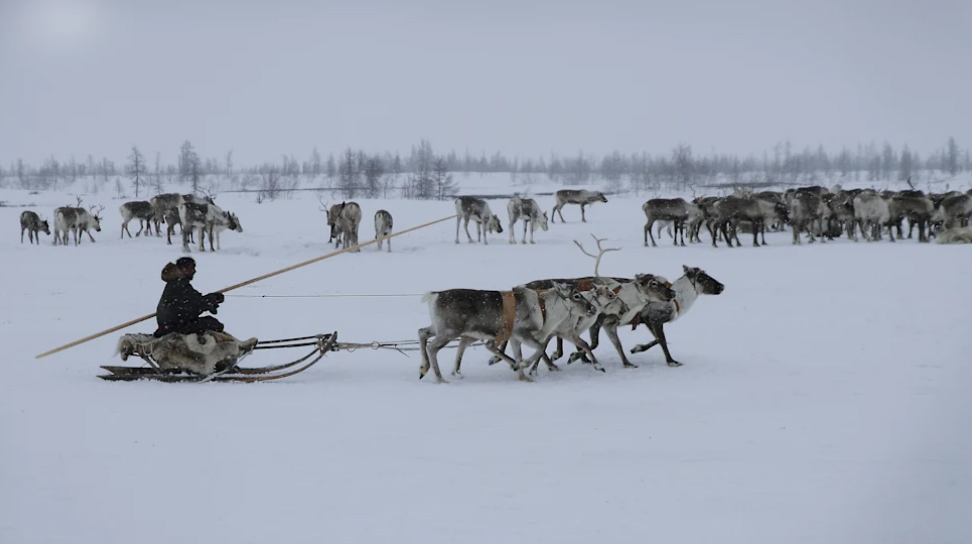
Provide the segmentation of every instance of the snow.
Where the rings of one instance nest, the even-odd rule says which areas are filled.
[[[572,239],[592,249],[591,233],[608,239],[600,273],[615,276],[649,271],[676,280],[683,264],[700,267],[727,286],[723,295],[701,297],[689,314],[666,329],[673,355],[685,366],[668,368],[659,347],[630,357],[639,369],[625,369],[604,334],[598,352],[607,374],[576,364],[521,384],[506,365],[488,366],[484,348],[466,350],[463,380],[450,377],[454,349],[439,353],[449,385],[418,378],[419,354],[365,349],[331,354],[304,374],[264,384],[108,383],[95,378],[101,364],[121,364],[112,354],[121,333],[154,330],[154,319],[38,360],[41,352],[153,312],[161,290],[160,269],[183,254],[163,239],[119,239],[119,201],[104,193],[85,195],[85,203],[105,205],[103,231],[80,246],[21,245],[13,227],[25,203],[50,219],[54,207],[74,202],[68,192],[33,194],[0,190],[5,262],[0,325],[5,355],[0,395],[0,543],[67,542],[615,542],[962,543],[972,541],[972,452],[969,347],[972,254],[968,247],[902,242],[790,244],[790,232],[768,234],[769,247],[712,248],[705,233],[702,244],[675,249],[665,234],[659,248],[642,247],[643,195],[615,195],[588,208],[586,225],[574,205],[531,245],[507,244],[506,234],[490,237],[490,245],[455,243],[454,220],[394,238],[392,254],[365,247],[228,293],[217,317],[237,336],[269,339],[337,331],[344,342],[414,340],[429,317],[418,297],[427,290],[457,287],[504,289],[534,279],[592,274],[593,260],[580,254]],[[314,192],[258,205],[251,194],[222,193],[216,201],[239,216],[245,233],[224,232],[217,253],[192,253],[199,263],[195,286],[205,293],[333,251]],[[451,201],[358,200],[363,210],[361,241],[373,236],[372,216],[381,207],[393,213],[397,231],[455,213]],[[523,191],[500,176],[460,178],[463,193]],[[304,353],[260,352],[244,362],[257,367]],[[389,297],[257,298],[261,295],[383,294]],[[644,328],[620,332],[626,350],[649,337]],[[505,198],[490,202],[506,227]],[[554,198],[540,195],[540,206],[549,211]]]

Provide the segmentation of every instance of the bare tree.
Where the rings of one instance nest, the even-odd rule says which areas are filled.
[[[194,166],[194,162],[198,162],[198,157],[191,142],[187,140],[181,145],[178,163],[178,171],[181,181],[186,182],[192,179],[192,173]],[[198,168],[198,164],[194,167]]]
[[[279,196],[282,190],[281,175],[276,165],[269,165],[265,172],[260,174],[261,178],[261,184],[257,199],[257,203],[261,202],[265,199],[274,200]]]
[[[448,168],[448,163],[446,159],[442,157],[434,158],[432,175],[435,198],[439,200],[455,197],[457,192],[457,187],[453,180],[453,177]]]
[[[144,157],[138,147],[134,145],[128,158],[129,162],[126,167],[126,173],[132,181],[135,192],[135,199],[139,198],[140,194],[140,186],[146,174],[147,170]]]
[[[377,198],[382,189],[381,184],[381,180],[384,174],[384,167],[379,156],[375,156],[367,159],[365,163],[364,173],[366,194],[370,198]]]
[[[339,186],[346,198],[353,198],[356,196],[360,186],[359,179],[361,173],[357,168],[357,164],[354,153],[348,147],[342,157],[339,169]]]

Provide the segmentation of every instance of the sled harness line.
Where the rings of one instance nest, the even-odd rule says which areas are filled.
[[[300,295],[223,295],[227,297],[240,298],[365,298],[388,297],[419,297],[424,295],[424,293],[418,293],[416,294],[322,294]]]

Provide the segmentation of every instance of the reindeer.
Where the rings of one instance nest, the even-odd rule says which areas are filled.
[[[467,226],[470,220],[475,221],[477,230],[477,241],[481,241],[488,246],[487,234],[493,232],[500,234],[503,232],[499,218],[493,213],[485,200],[470,196],[460,196],[454,200],[457,215],[456,244],[459,244],[459,227],[463,221],[469,244],[473,242]]]
[[[378,240],[377,247],[380,253],[384,239],[392,233],[393,225],[393,219],[391,214],[387,211],[382,209],[377,211],[374,218],[375,230],[375,238]],[[391,241],[389,237],[387,240],[388,247],[387,251],[391,253]]]
[[[167,193],[154,196],[149,201],[153,211],[153,221],[157,236],[161,236],[161,231],[160,227],[162,222],[167,222],[166,218],[169,213],[174,212],[178,217],[178,211],[184,200],[183,195],[176,193]]]
[[[712,241],[713,247],[717,247],[715,235],[715,230],[721,228],[727,246],[732,247],[732,239],[735,238],[737,248],[741,245],[737,235],[737,229],[739,221],[744,220],[753,224],[753,245],[759,248],[758,234],[764,229],[766,212],[761,206],[758,200],[746,197],[739,197],[730,195],[719,200],[714,203],[711,210],[713,240]]]
[[[574,286],[579,290],[602,288],[615,295],[620,307],[616,311],[603,310],[596,315],[573,324],[576,336],[586,330],[591,340],[588,350],[570,338],[558,335],[556,350],[550,358],[544,358],[550,370],[559,370],[553,363],[563,355],[563,339],[566,338],[580,348],[568,359],[568,365],[579,358],[594,365],[597,370],[605,371],[593,357],[593,351],[597,346],[597,333],[603,325],[608,331],[609,337],[620,355],[624,368],[637,368],[626,358],[617,333],[617,325],[629,324],[646,304],[652,301],[662,302],[671,300],[676,295],[665,282],[650,274],[637,274],[635,278],[591,277],[562,280],[539,280],[525,284],[525,288],[546,289],[553,282],[563,282]]]
[[[167,210],[164,215],[164,220],[167,226],[166,233],[168,246],[172,244],[171,237],[175,232],[175,226],[179,225],[181,230],[182,226],[178,208]],[[189,241],[190,243],[194,242],[192,235],[192,231],[189,234]]]
[[[942,199],[938,208],[934,213],[933,220],[937,222],[943,223],[946,229],[952,229],[956,227],[967,227],[972,216],[972,195],[964,193],[958,193]]]
[[[55,209],[54,246],[61,242],[65,247],[68,243],[68,232],[74,232],[75,246],[79,245],[82,232],[87,233],[91,242],[95,241],[89,229],[93,228],[96,232],[101,232],[100,221],[100,212],[104,210],[104,206],[99,206],[96,211],[92,205],[88,210],[81,208],[81,198],[77,197],[79,207],[60,207]],[[63,232],[63,237],[58,235]]]
[[[632,354],[643,352],[660,343],[665,355],[667,365],[671,367],[683,366],[671,357],[663,329],[665,324],[673,322],[684,316],[692,307],[700,295],[720,295],[724,290],[724,285],[707,274],[702,269],[683,265],[683,276],[670,285],[675,294],[674,298],[667,302],[649,302],[641,311],[637,320],[632,323],[632,330],[636,330],[638,323],[644,323],[655,338],[647,344],[637,345],[630,350]]]
[[[579,334],[587,330],[596,318],[600,314],[616,315],[628,312],[628,307],[618,294],[621,288],[608,280],[596,277],[590,278],[556,279],[538,280],[517,286],[516,288],[530,289],[542,293],[553,288],[554,283],[570,285],[575,288],[598,308],[598,312],[592,316],[581,317],[575,322],[565,323],[563,327],[554,333],[557,338],[557,354],[554,358],[559,358],[563,351],[563,342],[565,338],[575,344],[580,350],[584,350],[582,343],[578,341]],[[546,343],[542,357],[549,370],[554,371],[560,370],[546,354]],[[503,359],[495,355],[488,360],[490,365],[500,363]],[[514,342],[514,352],[516,360],[520,360],[519,344]],[[502,342],[498,347],[499,351],[504,353],[508,342]],[[531,368],[531,374],[535,374],[539,361]],[[457,366],[461,355],[457,355]],[[603,371],[599,364],[595,368]],[[461,349],[465,346],[460,345]]]
[[[562,222],[566,222],[562,215],[562,207],[567,204],[576,204],[580,205],[582,217],[582,222],[586,222],[585,211],[585,206],[598,202],[608,203],[608,201],[602,192],[598,191],[580,190],[571,190],[566,189],[555,192],[555,205],[551,214],[551,221],[555,223],[555,216],[559,213]]]
[[[523,238],[521,243],[526,244],[527,227],[529,222],[530,230],[530,244],[534,244],[534,234],[538,226],[544,231],[548,231],[548,217],[546,212],[542,212],[539,206],[535,200],[528,198],[513,197],[509,202],[507,206],[509,217],[509,244],[515,244],[514,225],[519,220],[523,220]]]
[[[235,214],[225,211],[214,204],[202,204],[186,201],[179,208],[179,218],[182,228],[183,249],[186,253],[190,252],[189,246],[191,233],[198,228],[200,237],[199,248],[200,253],[205,251],[204,245],[205,235],[208,231],[210,242],[210,250],[215,252],[218,245],[214,247],[214,237],[217,244],[220,230],[232,230],[242,233],[242,228]]]
[[[29,243],[35,243],[40,244],[39,236],[39,232],[43,231],[46,235],[50,235],[49,225],[47,220],[41,220],[37,213],[29,210],[25,210],[20,214],[21,237],[21,243],[23,243],[25,229],[28,234]]]
[[[681,246],[685,247],[684,232],[683,228],[686,222],[693,224],[697,221],[701,221],[702,215],[701,211],[697,205],[687,202],[681,198],[665,199],[658,198],[648,200],[642,205],[642,209],[646,216],[647,221],[644,227],[644,245],[648,247],[648,238],[651,237],[652,247],[658,247],[652,234],[651,229],[655,221],[672,221],[674,228],[673,244],[678,246],[678,236],[681,230],[682,234],[682,241]]]
[[[124,203],[120,206],[119,211],[123,219],[121,229],[121,239],[127,232],[130,238],[133,238],[127,224],[133,219],[138,219],[140,227],[135,236],[139,236],[144,231],[148,234],[151,230],[151,223],[154,218],[154,210],[152,204],[147,201],[132,201]]]
[[[855,197],[853,201],[855,220],[866,240],[871,241],[881,240],[884,225],[889,227],[889,239],[894,242],[894,234],[890,224],[890,211],[888,201],[875,192],[862,192]],[[871,229],[870,238],[867,233],[867,226]]]
[[[935,209],[933,202],[920,191],[901,191],[889,199],[889,213],[894,223],[895,217],[900,222],[901,218],[907,217],[909,221],[909,229],[908,238],[912,237],[913,226],[917,225],[919,232],[919,243],[926,243],[930,241],[925,232],[930,223]],[[899,231],[899,238],[903,234]]]
[[[344,249],[358,245],[358,237],[359,227],[362,215],[360,206],[354,201],[334,205],[329,208],[323,207],[326,214],[327,223],[330,228],[330,236],[328,242],[335,241],[335,248],[340,246]],[[352,251],[359,252],[360,248]]]
[[[797,190],[784,196],[788,199],[788,212],[793,234],[793,245],[803,244],[799,233],[805,229],[809,238],[809,243],[815,243],[814,224],[820,221],[825,214],[826,205],[818,194],[814,191],[801,191]]]
[[[532,381],[523,371],[542,357],[545,343],[564,322],[596,314],[597,308],[572,286],[555,283],[552,289],[541,293],[527,289],[514,289],[506,292],[468,289],[453,289],[428,293],[420,299],[428,305],[432,324],[418,330],[422,364],[420,368],[420,379],[425,376],[431,366],[439,383],[444,382],[437,360],[437,354],[446,344],[458,338],[465,338],[485,340],[487,349],[499,356],[516,370],[519,380]],[[519,341],[535,348],[536,352],[526,361],[515,361],[497,349],[496,344],[514,337]]]

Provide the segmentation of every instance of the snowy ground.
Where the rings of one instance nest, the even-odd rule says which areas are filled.
[[[119,239],[118,201],[105,194],[86,196],[86,203],[106,205],[104,231],[77,247],[21,245],[14,226],[23,207],[1,207],[4,300],[0,310],[0,329],[5,353],[0,393],[0,543],[71,542],[415,542],[966,543],[972,540],[972,444],[968,326],[972,320],[969,246],[837,242],[791,247],[788,233],[771,234],[769,247],[729,249],[703,246],[643,248],[641,197],[616,197],[590,208],[584,225],[575,205],[533,245],[508,245],[505,234],[487,245],[456,243],[454,221],[395,238],[391,255],[369,247],[228,293],[232,295],[415,294],[452,287],[503,289],[538,278],[591,274],[594,261],[581,255],[571,240],[591,246],[590,233],[609,238],[601,273],[619,276],[651,271],[675,280],[683,264],[701,267],[727,286],[723,295],[701,299],[688,315],[667,330],[674,356],[686,365],[669,369],[657,349],[631,357],[640,369],[624,370],[608,341],[599,349],[607,374],[576,364],[521,384],[505,365],[487,366],[483,348],[468,349],[463,378],[442,386],[418,378],[419,354],[367,350],[333,354],[303,374],[272,383],[183,385],[101,382],[98,365],[119,363],[112,355],[119,332],[37,361],[40,352],[152,312],[163,287],[158,271],[182,252],[158,239]],[[331,251],[315,194],[256,205],[252,195],[224,194],[217,201],[240,217],[245,233],[223,233],[221,253],[198,253],[197,289],[212,291]],[[360,298],[227,298],[218,315],[232,334],[270,339],[338,330],[343,341],[410,340],[429,318],[417,296]],[[454,213],[451,202],[359,201],[364,211],[362,240],[373,235],[372,216],[380,206],[392,212],[399,230]],[[72,196],[5,191],[0,196],[12,206],[27,204],[48,217]],[[263,351],[250,365],[275,363],[291,354]],[[647,331],[621,333],[626,348],[645,340]],[[155,322],[145,322],[122,332],[152,331]],[[454,351],[445,350],[440,363],[449,372]],[[497,200],[493,211],[506,221],[505,200]],[[553,197],[538,197],[548,211]]]

